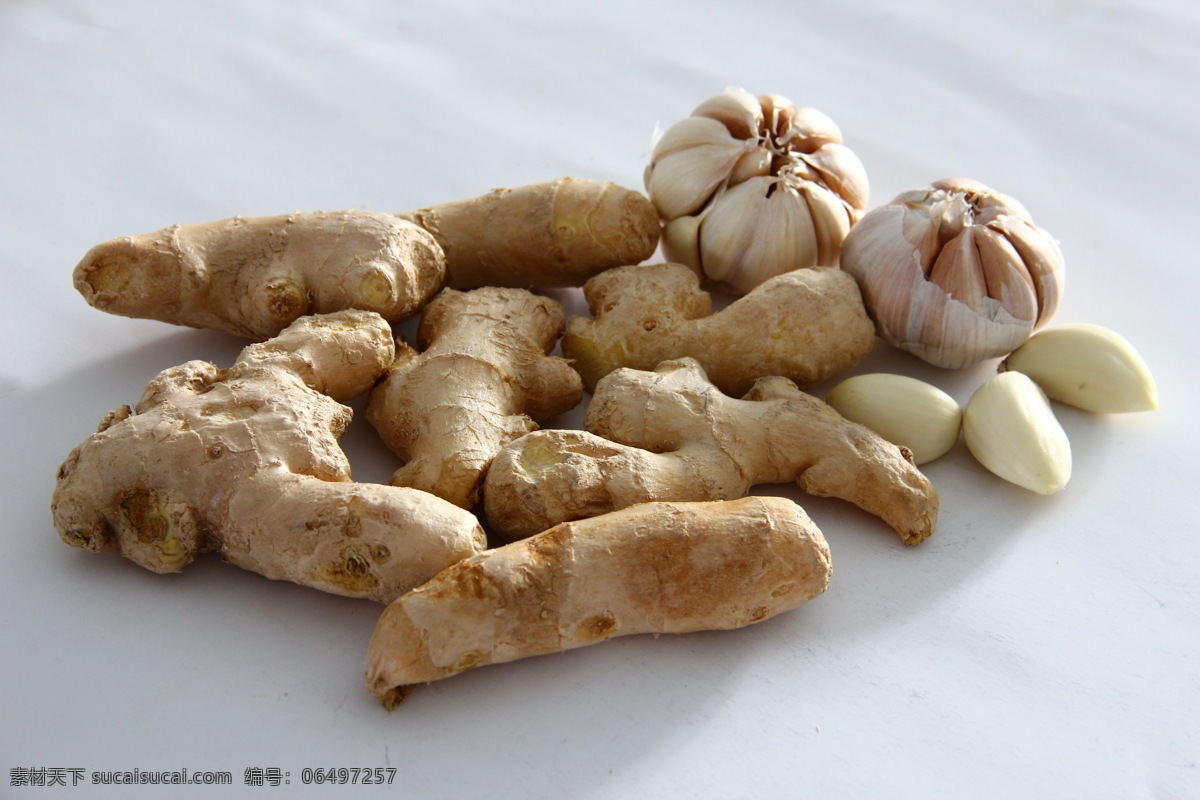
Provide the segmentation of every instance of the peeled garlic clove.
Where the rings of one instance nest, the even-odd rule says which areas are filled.
[[[898,195],[892,202],[871,211],[855,224],[844,240],[839,265],[858,280],[867,307],[882,339],[941,368],[960,368],[1010,353],[1023,343],[1056,310],[1061,292],[1063,268],[1060,250],[1047,233],[1034,225],[1023,206],[1011,198],[967,179],[950,179]]]
[[[862,163],[842,143],[841,133],[830,117],[811,109],[798,108],[780,95],[755,96],[733,88],[699,104],[690,116],[670,127],[656,145],[645,174],[646,187],[670,236],[664,232],[664,250],[670,259],[694,265],[706,277],[741,295],[773,276],[802,267],[836,266],[845,235],[866,209],[868,186]],[[667,247],[694,257],[695,262],[670,254]],[[675,224],[683,216],[701,221]]]
[[[975,392],[964,410],[962,425],[964,441],[968,449],[983,466],[1003,479],[1035,492],[1048,495],[1062,490],[1070,478],[1072,463],[1069,442],[1051,407],[1047,395],[1027,376],[1018,372],[1003,372],[992,377]]]
[[[1145,363],[1129,342],[1114,332],[1101,326],[1083,323],[1068,323],[1045,329],[1035,335],[1002,362],[1001,369],[1025,374],[1041,387],[1051,399],[1094,413],[1150,412],[1158,408],[1156,384]]]
[[[851,377],[841,382],[829,391],[825,401],[848,420],[864,425],[894,444],[908,448],[912,454],[914,463],[918,465],[934,460],[949,451],[959,439],[963,410],[951,396],[931,384],[903,375],[884,373],[871,373]]]

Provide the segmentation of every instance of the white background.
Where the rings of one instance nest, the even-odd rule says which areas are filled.
[[[0,797],[176,797],[159,787],[12,787],[13,769],[232,771],[234,788],[182,787],[179,797],[629,798],[1192,798],[1200,796],[1200,566],[1197,512],[1197,179],[1200,10],[1193,2],[756,2],[468,3],[7,0],[0,4],[0,394],[3,446],[0,635]],[[832,115],[869,171],[873,206],[939,177],[968,176],[1017,197],[1061,243],[1069,271],[1060,320],[1111,326],[1135,344],[1159,380],[1160,411],[1102,418],[1059,408],[1074,449],[1075,475],[1063,494],[1041,498],[991,477],[961,447],[925,469],[944,499],[939,531],[920,547],[907,548],[880,522],[839,501],[806,499],[784,487],[758,487],[799,498],[830,540],[836,572],[828,593],[794,612],[737,632],[620,639],[582,650],[478,670],[419,690],[389,716],[361,686],[362,658],[380,606],[280,584],[206,558],[177,577],[158,577],[120,558],[67,548],[53,530],[48,507],[56,467],[110,409],[133,400],[156,371],[197,357],[227,365],[244,343],[220,334],[110,316],[88,307],[71,286],[71,268],[93,243],[184,222],[312,209],[399,211],[570,174],[639,188],[653,135],[726,86],[786,96]],[[858,371],[895,370],[936,382],[964,403],[995,363],[951,374],[878,346]],[[395,767],[392,787],[301,787],[304,767]],[[384,481],[397,463],[358,420],[345,442],[360,480]],[[257,766],[289,772],[290,787],[243,787],[244,771]]]

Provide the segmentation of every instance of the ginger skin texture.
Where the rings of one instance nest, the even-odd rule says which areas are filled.
[[[560,304],[522,289],[490,287],[464,292],[446,288],[424,309],[418,333],[421,354],[400,343],[396,360],[370,396],[365,414],[388,446],[407,462],[393,475],[392,484],[426,490],[466,509],[477,504],[486,470],[500,447],[538,427],[537,423],[573,408],[583,399],[580,377],[564,359],[549,356],[562,332],[566,316]]]
[[[742,396],[759,377],[780,375],[802,385],[815,383],[855,366],[872,348],[876,334],[853,277],[835,268],[799,269],[770,279],[710,317],[712,298],[699,288],[699,277],[687,266],[669,263],[621,267],[596,276],[583,287],[593,319],[577,316],[570,319],[562,344],[563,355],[574,362],[590,392],[600,378],[619,367],[651,370],[662,361],[691,356],[703,366],[713,383],[731,395]]]
[[[798,505],[781,497],[752,497],[734,501],[703,503],[651,503],[560,526],[464,560],[390,604],[378,621],[367,651],[365,675],[367,687],[389,710],[406,697],[412,685],[441,679],[471,668],[590,645],[613,637],[641,633],[661,634],[739,628],[795,608],[825,591],[831,572],[830,553],[822,534]]]
[[[446,286],[462,290],[491,286],[520,288],[582,286],[590,277],[612,267],[639,263],[652,255],[659,241],[660,227],[655,208],[643,194],[608,182],[566,178],[509,189],[497,189],[485,195],[400,214],[434,234],[447,257]]]
[[[760,379],[741,400],[726,396],[708,381],[700,365],[690,358],[663,362],[654,373],[621,368],[601,380],[584,418],[586,432],[549,430],[534,432],[504,448],[494,461],[485,485],[485,508],[492,530],[509,540],[531,535],[552,525],[650,501],[687,501],[728,499],[745,496],[753,485],[795,481],[803,492],[848,500],[892,526],[908,546],[917,544],[934,532],[939,504],[937,490],[913,464],[910,452],[883,439],[866,427],[845,420],[827,404],[799,390],[791,381],[778,377]]]
[[[153,319],[180,325],[221,330],[261,342],[275,335],[301,316],[353,308],[374,311],[393,324],[414,315],[443,284],[446,259],[435,239],[421,228],[389,214],[350,210],[260,217],[239,217],[207,223],[176,225],[150,234],[112,239],[92,248],[74,270],[74,285],[92,307],[123,316]]]
[[[428,493],[397,487],[352,482],[349,463],[337,443],[353,412],[338,402],[363,394],[391,361],[393,346],[389,325],[376,313],[353,310],[299,319],[274,339],[247,347],[228,370],[197,360],[166,370],[150,381],[134,411],[127,406],[110,413],[96,433],[73,450],[59,470],[51,507],[55,526],[66,543],[96,552],[109,545],[143,567],[159,573],[178,572],[201,552],[217,551],[224,560],[272,579],[288,580],[336,594],[388,602],[454,562],[485,549],[485,535],[475,516]]]

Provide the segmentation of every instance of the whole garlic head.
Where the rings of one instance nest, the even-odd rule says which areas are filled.
[[[922,189],[903,192],[888,204],[868,212],[850,232],[843,246],[840,266],[858,280],[867,307],[882,339],[937,366],[959,368],[1011,353],[1054,315],[1063,287],[1063,257],[1054,239],[1037,225],[1019,202],[972,180],[947,178]]]
[[[686,264],[734,293],[744,294],[773,276],[799,268],[837,265],[843,238],[866,209],[869,185],[862,163],[842,142],[841,132],[831,119],[815,109],[797,107],[779,95],[754,96],[740,89],[731,89],[700,104],[690,116],[670,127],[657,142],[644,176],[648,194],[665,223],[661,245],[668,260]]]

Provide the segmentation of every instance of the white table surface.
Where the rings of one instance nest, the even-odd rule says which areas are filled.
[[[782,3],[449,3],[16,0],[0,4],[0,322],[4,526],[0,574],[0,797],[810,798],[1192,798],[1200,796],[1200,590],[1196,327],[1200,8],[1192,2]],[[176,577],[158,577],[111,553],[95,556],[62,544],[47,510],[56,467],[110,409],[133,400],[156,371],[196,357],[227,365],[243,344],[224,335],[107,315],[88,307],[71,286],[71,268],[93,243],[184,222],[312,209],[399,211],[568,174],[639,187],[653,134],[727,86],[783,95],[832,115],[870,173],[873,206],[936,178],[966,175],[1017,197],[1060,242],[1068,264],[1067,292],[1056,321],[1090,321],[1116,329],[1137,346],[1160,382],[1159,412],[1101,418],[1059,408],[1075,454],[1074,478],[1062,494],[1041,498],[990,476],[961,447],[925,469],[943,496],[939,531],[922,546],[906,549],[882,523],[839,501],[808,499],[785,487],[759,487],[799,499],[828,536],[836,570],[828,593],[790,614],[735,632],[619,639],[581,650],[479,670],[420,689],[388,715],[361,686],[363,652],[381,607],[275,582],[205,558]],[[936,382],[964,403],[995,362],[951,374],[879,346],[857,371],[895,370]],[[92,786],[100,772],[229,771],[228,789]],[[360,480],[384,481],[397,463],[359,419],[345,441]],[[303,786],[303,770],[318,767],[395,768],[392,786]],[[24,776],[69,771],[66,789],[15,786]],[[290,786],[247,786],[247,770],[278,770]]]

